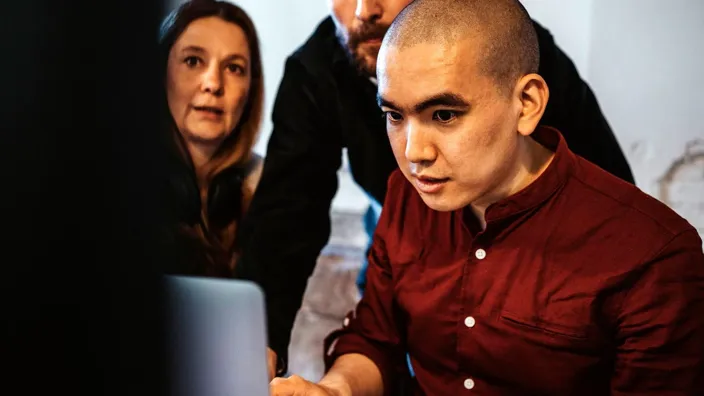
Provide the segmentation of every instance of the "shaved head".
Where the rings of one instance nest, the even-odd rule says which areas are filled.
[[[404,9],[393,22],[384,40],[384,45],[401,49],[424,43],[437,44],[447,46],[458,45],[471,45],[480,46],[476,52],[481,55],[477,65],[480,71],[493,78],[502,91],[510,90],[519,78],[526,74],[537,73],[539,62],[539,50],[537,37],[532,21],[524,7],[516,0],[415,0]]]

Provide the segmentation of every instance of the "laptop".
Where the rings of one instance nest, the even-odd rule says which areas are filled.
[[[166,276],[168,313],[167,342],[170,359],[169,385],[173,396],[269,396],[269,385],[266,356],[267,334],[263,293],[259,287],[253,283],[245,281],[179,276]]]

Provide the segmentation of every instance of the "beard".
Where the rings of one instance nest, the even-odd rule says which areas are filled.
[[[376,60],[379,51],[379,47],[363,46],[367,40],[382,39],[389,27],[385,25],[371,24],[363,24],[358,29],[350,30],[346,38],[341,29],[337,29],[336,35],[346,54],[348,59],[355,69],[361,74],[367,77],[374,77],[376,74]]]

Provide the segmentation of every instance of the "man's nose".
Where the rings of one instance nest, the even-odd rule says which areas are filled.
[[[373,23],[382,18],[383,8],[379,0],[357,0],[357,4],[356,8],[355,13],[356,18],[364,22],[369,23]]]
[[[421,164],[425,165],[433,162],[436,158],[437,153],[429,137],[429,134],[421,127],[409,122],[406,128],[406,143],[405,154],[406,158],[410,163]]]

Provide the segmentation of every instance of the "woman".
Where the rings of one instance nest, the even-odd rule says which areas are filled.
[[[166,137],[171,159],[170,196],[177,221],[176,234],[170,245],[176,250],[174,267],[167,269],[169,273],[223,277],[231,277],[238,258],[237,225],[247,209],[260,175],[262,160],[251,152],[260,126],[263,107],[263,80],[259,43],[253,22],[241,8],[229,2],[208,0],[192,0],[183,4],[166,18],[160,30],[160,49],[165,68],[166,107]],[[274,374],[276,355],[269,349],[270,377]]]
[[[260,124],[263,107],[263,80],[258,38],[252,21],[242,9],[228,2],[207,0],[193,0],[183,4],[168,16],[161,27],[160,45],[166,68],[167,138],[171,155],[172,175],[170,179],[179,229],[179,241],[185,252],[183,263],[176,272],[221,277],[230,277],[237,260],[237,225],[246,210],[255,189],[261,169],[261,159],[252,152]]]

